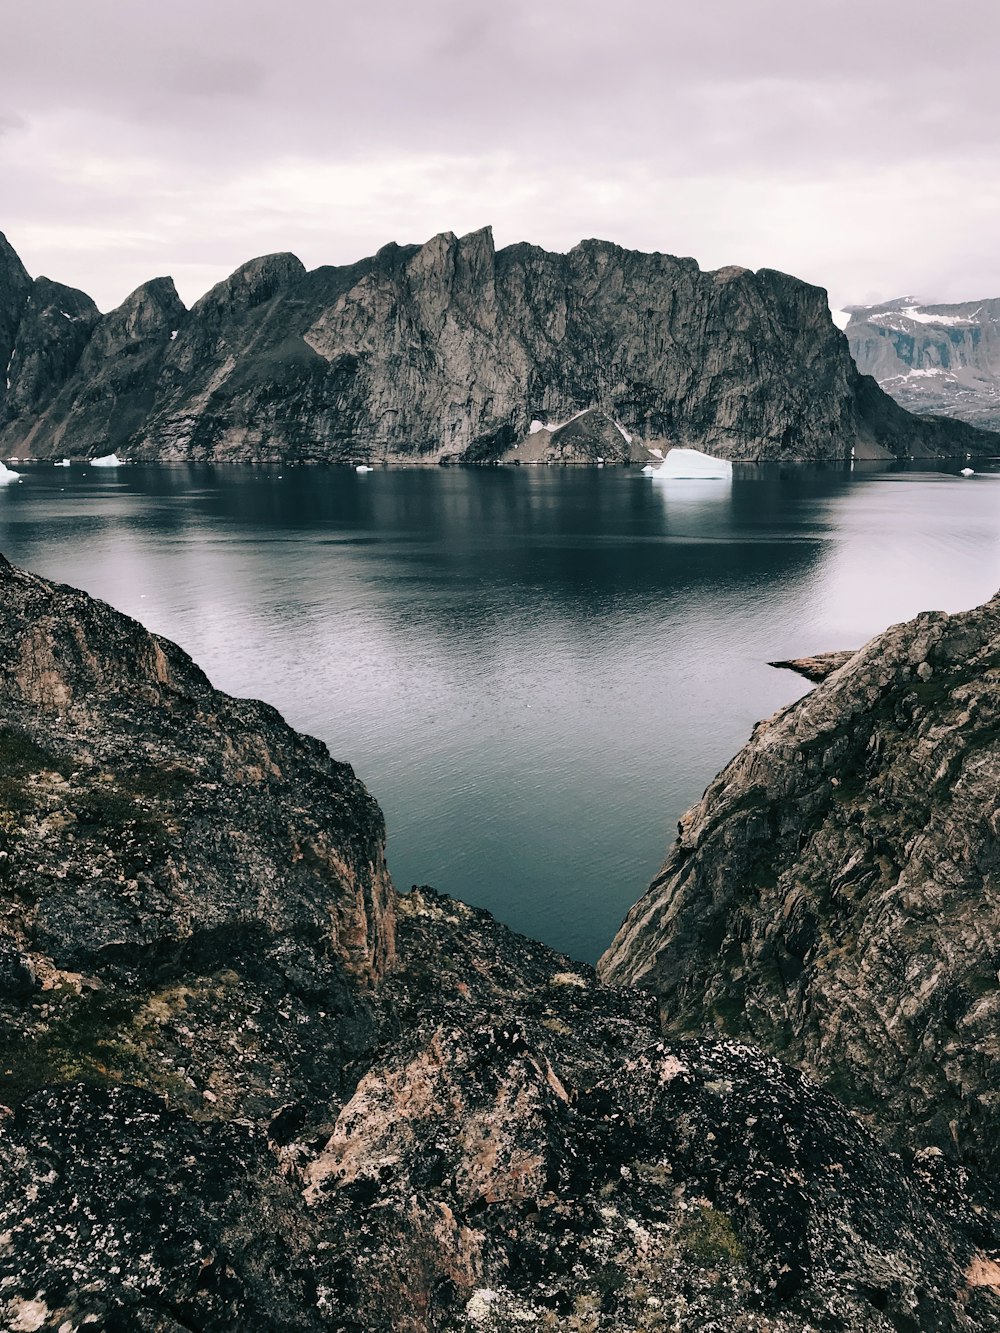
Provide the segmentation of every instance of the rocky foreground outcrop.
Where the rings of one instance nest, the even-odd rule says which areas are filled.
[[[598,967],[605,980],[651,988],[659,998],[663,1031],[674,1036],[714,1030],[759,1045],[817,1077],[902,1143],[944,1151],[996,1177],[1000,1160],[1000,595],[983,607],[960,615],[929,613],[886,631],[832,672],[813,692],[755,729],[752,738],[681,822],[679,836],[659,876],[631,913]]]
[[[587,240],[562,255],[522,243],[496,251],[488,228],[458,239],[448,232],[420,246],[389,245],[358,264],[307,271],[293,254],[275,254],[252,260],[186,310],[168,277],[144,284],[114,312],[100,317],[84,294],[40,278],[33,284],[9,244],[0,235],[0,352],[8,369],[0,393],[0,451],[6,457],[91,456],[115,451],[143,459],[329,461],[496,461],[534,435],[524,461],[589,461],[647,457],[640,446],[690,445],[736,459],[922,456],[996,453],[996,438],[959,422],[911,417],[856,368],[820,289],[778,272],[731,267],[703,273],[693,259],[628,251],[604,241]],[[586,427],[563,428],[585,411],[598,414]]]
[[[0,579],[0,1163],[0,1326],[14,1330],[403,1330],[757,1330],[990,1330],[1000,1321],[996,1205],[974,1174],[936,1149],[890,1152],[859,1118],[797,1071],[739,1040],[664,1040],[653,996],[600,985],[591,971],[509,932],[485,914],[423,888],[397,897],[384,874],[381,815],[349,770],[262,705],[221,696],[181,651],[101,604],[1,564]],[[931,625],[922,662],[944,660]]]

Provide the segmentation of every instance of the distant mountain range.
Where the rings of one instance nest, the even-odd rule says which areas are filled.
[[[420,246],[389,245],[357,264],[308,271],[287,252],[253,259],[187,309],[169,277],[154,278],[104,316],[86,294],[45,278],[31,279],[11,246],[0,237],[0,450],[4,457],[91,456],[116,451],[145,459],[325,461],[580,461],[645,457],[645,446],[690,445],[736,459],[828,459],[1000,452],[1000,442],[956,421],[910,416],[856,368],[830,315],[824,290],[775,271],[728,268],[704,273],[694,260],[627,251],[605,241],[587,240],[563,255],[520,243],[496,252],[489,228],[458,238],[447,232]]]
[[[847,307],[850,319],[845,328],[851,351],[861,372],[872,375],[886,391],[910,412],[948,415],[991,430],[1000,430],[1000,298],[955,304],[922,305],[913,297],[903,297],[877,305]]]

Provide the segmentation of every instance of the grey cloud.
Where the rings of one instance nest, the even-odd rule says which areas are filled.
[[[499,236],[562,244],[601,231],[624,243],[683,248],[705,262],[752,261],[810,268],[807,276],[865,300],[880,263],[889,283],[910,262],[913,286],[934,266],[944,284],[1000,282],[982,235],[996,233],[995,203],[977,196],[1000,167],[993,92],[1000,9],[992,0],[973,0],[949,17],[931,0],[911,0],[904,10],[883,0],[708,0],[699,3],[587,0],[365,0],[226,0],[123,4],[118,0],[0,0],[0,166],[4,181],[4,229],[43,249],[59,224],[82,223],[117,234],[101,273],[110,290],[111,249],[117,249],[117,274],[133,256],[207,275],[215,263],[238,262],[262,244],[300,250],[308,262],[347,260],[392,238],[417,239],[466,217],[496,222]],[[781,192],[783,215],[768,219],[759,195]],[[937,207],[944,188],[959,192],[948,225]],[[295,166],[295,188],[273,184]],[[86,265],[65,276],[86,286]],[[62,253],[83,255],[67,233]]]

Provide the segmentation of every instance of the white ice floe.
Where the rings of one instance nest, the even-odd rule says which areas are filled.
[[[116,453],[95,458],[89,460],[92,467],[111,468],[116,468],[122,465],[122,460],[118,457]]]
[[[643,474],[653,474],[656,470],[651,463],[647,463],[641,470]]]
[[[15,471],[9,469],[2,463],[0,463],[0,485],[21,481],[20,474]]]
[[[55,462],[54,466],[58,467],[67,468],[71,466],[70,458],[65,458],[60,461]]]
[[[961,475],[964,477],[970,477],[975,475],[974,470],[970,468],[963,468],[961,471]]]
[[[356,466],[356,472],[361,473],[365,473],[372,472],[374,469],[370,466],[363,464]]]
[[[732,478],[733,470],[731,461],[711,456],[697,450],[686,448],[673,448],[667,454],[662,465],[653,472],[653,477],[661,480],[680,479],[712,479],[727,480]]]

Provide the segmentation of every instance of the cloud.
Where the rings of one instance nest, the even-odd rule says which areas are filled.
[[[1000,259],[993,257],[1000,141],[992,104],[1000,9],[990,0],[970,0],[959,23],[943,23],[938,5],[912,0],[904,14],[884,0],[703,0],[698,4],[581,0],[424,0],[418,5],[397,0],[304,0],[120,5],[119,0],[33,0],[32,6],[8,4],[0,60],[0,170],[4,184],[3,228],[30,267],[87,288],[106,307],[153,273],[173,272],[187,300],[255,252],[292,248],[309,264],[351,261],[385,243],[493,223],[499,240],[527,239],[562,248],[595,233],[628,245],[694,254],[706,267],[731,262],[780,267],[831,287],[835,300],[872,299],[914,287],[953,299],[1000,293]]]

